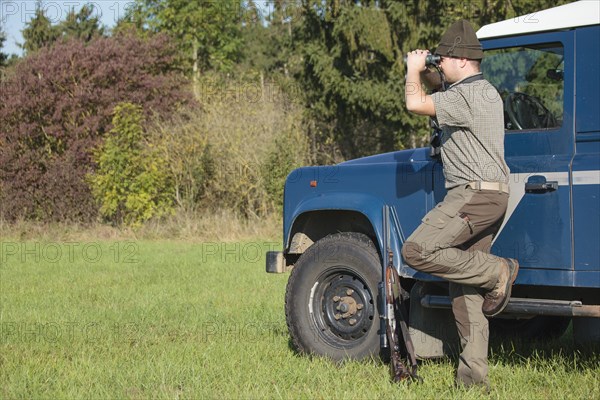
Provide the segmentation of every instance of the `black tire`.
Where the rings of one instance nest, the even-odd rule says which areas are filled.
[[[366,235],[354,233],[340,233],[325,237],[314,244],[301,256],[292,271],[287,286],[285,301],[286,320],[294,348],[300,353],[326,356],[337,361],[345,359],[362,359],[379,355],[379,333],[380,323],[378,309],[378,284],[381,279],[381,266],[378,253],[370,239]]]
[[[567,317],[547,316],[537,316],[530,319],[500,319],[498,318],[490,320],[490,333],[492,337],[501,339],[506,338],[518,338],[528,340],[545,340],[558,338],[564,334],[568,327],[571,319]]]

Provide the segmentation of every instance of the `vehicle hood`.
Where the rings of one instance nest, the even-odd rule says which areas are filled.
[[[429,152],[430,148],[415,148],[417,149],[402,150],[369,156],[343,162],[337,165],[357,165],[374,164],[406,162],[423,161],[430,161]]]

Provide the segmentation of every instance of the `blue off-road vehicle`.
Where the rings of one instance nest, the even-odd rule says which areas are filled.
[[[486,53],[481,66],[485,77],[496,87],[505,104],[505,156],[510,169],[510,199],[505,220],[493,243],[492,254],[518,259],[521,266],[510,303],[502,314],[490,321],[491,332],[539,338],[561,335],[571,320],[576,341],[600,342],[600,1],[581,1],[482,27],[477,33]],[[385,341],[381,315],[385,312],[381,291],[384,233],[383,208],[389,209],[390,248],[410,302],[410,331],[418,357],[433,357],[445,354],[455,332],[446,283],[429,275],[417,272],[406,265],[400,255],[403,244],[427,212],[443,199],[446,192],[441,162],[426,147],[376,155],[331,166],[299,168],[290,174],[285,185],[283,233],[283,252],[270,252],[267,256],[267,272],[291,272],[286,295],[286,314],[292,341],[299,351],[335,358],[361,358],[378,353]]]

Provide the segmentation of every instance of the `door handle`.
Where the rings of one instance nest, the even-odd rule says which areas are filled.
[[[559,185],[557,181],[548,181],[546,182],[527,182],[525,185],[525,191],[527,192],[542,193],[557,190]]]

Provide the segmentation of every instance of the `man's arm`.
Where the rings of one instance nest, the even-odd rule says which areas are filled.
[[[407,57],[407,70],[405,91],[406,97],[406,104],[408,111],[412,112],[419,115],[435,116],[435,107],[433,101],[430,96],[426,94],[422,87],[421,73],[426,70],[425,58],[429,52],[421,50],[415,50],[417,51],[410,52]]]

